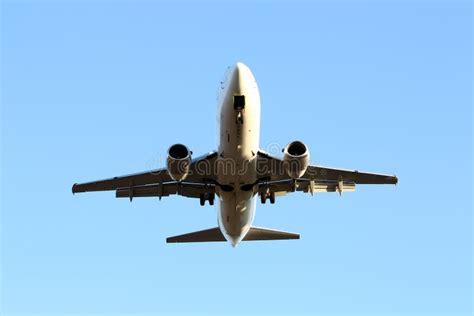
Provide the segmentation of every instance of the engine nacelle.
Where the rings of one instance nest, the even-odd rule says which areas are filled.
[[[191,156],[192,152],[183,144],[175,144],[170,147],[168,151],[167,164],[167,170],[171,178],[176,181],[182,181],[188,176],[190,168],[191,162]]]
[[[304,175],[309,164],[309,152],[307,146],[303,142],[299,141],[293,141],[286,146],[284,150],[284,162],[285,170],[289,176],[293,179],[297,179]]]

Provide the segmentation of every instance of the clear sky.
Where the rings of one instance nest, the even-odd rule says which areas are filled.
[[[1,3],[1,186],[1,315],[179,315],[183,314],[328,315],[472,315],[472,4],[467,1],[395,1],[376,4],[366,1],[249,3],[165,3],[149,1],[78,1],[74,2],[6,1]],[[162,165],[168,146],[182,141],[198,155],[216,148],[216,91],[227,66],[242,61],[251,68],[260,86],[262,103],[261,148],[301,138],[310,148],[313,163],[399,175],[398,186],[358,186],[356,193],[308,195],[298,193],[277,199],[276,205],[257,205],[256,225],[301,233],[300,241],[245,242],[234,249],[227,243],[166,245],[165,237],[216,226],[216,209],[200,207],[196,200],[182,198],[117,200],[112,192],[71,195],[71,184],[141,171]]]

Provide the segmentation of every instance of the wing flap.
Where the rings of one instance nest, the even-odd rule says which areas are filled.
[[[354,182],[344,181],[340,182],[334,181],[317,181],[305,179],[301,179],[296,181],[290,180],[270,182],[264,183],[260,185],[258,190],[260,194],[265,194],[269,192],[275,193],[275,195],[280,196],[284,195],[290,192],[300,191],[306,193],[335,192],[354,192],[356,186]]]
[[[116,197],[119,198],[150,197],[165,197],[174,194],[192,198],[199,198],[202,193],[206,196],[210,194],[215,193],[215,185],[205,184],[200,183],[178,182],[171,182],[159,184],[134,187],[126,188],[120,188],[116,190]]]

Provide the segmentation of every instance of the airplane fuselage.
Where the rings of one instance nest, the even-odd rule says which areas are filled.
[[[219,128],[218,147],[219,161],[217,165],[220,170],[218,174],[218,183],[221,185],[218,190],[218,222],[221,230],[226,239],[234,245],[240,242],[248,232],[254,219],[256,204],[256,196],[252,188],[257,179],[256,167],[257,155],[259,148],[260,118],[260,97],[256,80],[248,67],[241,63],[237,63],[228,73],[220,88],[218,102],[219,106],[218,117]]]

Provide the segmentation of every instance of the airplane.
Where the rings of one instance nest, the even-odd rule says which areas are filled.
[[[196,158],[192,158],[192,152],[183,144],[173,144],[167,152],[166,167],[158,169],[102,180],[72,185],[72,193],[115,190],[117,198],[151,197],[163,198],[172,195],[180,195],[185,197],[199,199],[200,205],[214,205],[216,197],[218,202],[218,227],[170,237],[166,239],[166,243],[209,242],[228,241],[234,247],[242,241],[266,240],[299,239],[300,234],[252,226],[255,216],[257,195],[263,205],[268,200],[273,205],[277,197],[293,192],[301,192],[313,194],[321,192],[336,192],[340,194],[347,191],[354,191],[357,184],[397,184],[398,180],[396,176],[339,169],[310,164],[309,150],[304,142],[297,140],[289,143],[283,150],[283,158],[278,158],[260,149],[259,145],[260,129],[260,95],[256,80],[250,69],[244,64],[239,62],[230,68],[220,86],[218,100],[219,108],[218,149]]]

